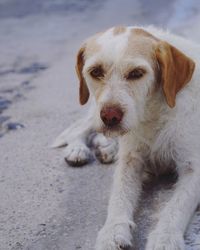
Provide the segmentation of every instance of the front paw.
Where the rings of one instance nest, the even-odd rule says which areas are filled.
[[[167,230],[164,233],[160,231],[162,230],[158,230],[151,232],[147,242],[146,250],[184,250],[185,248],[184,240],[182,234],[177,232]]]
[[[123,222],[112,224],[107,224],[99,231],[97,239],[96,244],[95,250],[130,250],[132,247],[132,231],[135,226],[133,222],[129,221],[125,222]]]
[[[108,164],[113,162],[117,159],[118,145],[117,141],[115,139],[107,138],[103,135],[101,134],[97,134],[94,138],[92,143],[94,147],[96,156],[99,161],[104,164]]]
[[[65,160],[69,165],[74,166],[82,166],[88,163],[92,156],[90,150],[86,145],[81,143],[76,143],[76,142],[68,145],[64,151],[64,156]]]

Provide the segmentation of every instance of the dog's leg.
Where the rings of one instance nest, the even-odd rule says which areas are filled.
[[[150,234],[147,243],[146,250],[183,250],[185,249],[183,236],[189,221],[197,206],[200,199],[199,191],[200,189],[200,169],[198,165],[196,165],[200,163],[190,162],[189,161],[184,164],[182,168],[179,165],[179,177],[170,199],[163,209],[159,215],[159,220],[156,227]]]
[[[109,204],[108,211],[108,215],[105,224],[98,234],[96,245],[96,250],[109,250],[128,249],[132,244],[132,230],[134,229],[135,225],[133,221],[133,213],[137,204],[138,198],[140,194],[141,190],[141,183],[142,167],[143,165],[140,156],[132,151],[133,150],[131,146],[128,146],[127,140],[128,136],[124,142],[120,141],[119,161],[118,165],[115,170],[113,188]]]
[[[90,150],[86,144],[87,138],[94,130],[93,129],[93,117],[94,109],[91,109],[85,117],[79,120],[73,124],[57,137],[52,147],[58,147],[67,146],[64,150],[64,157],[66,161],[69,165],[76,166],[80,166],[86,164],[90,159],[92,155],[91,151]]]
[[[67,163],[72,166],[82,166],[86,164],[91,160],[92,156],[92,154],[86,143],[87,139],[87,137],[92,131],[89,127],[87,131],[86,127],[85,129],[80,128],[80,130],[77,129],[77,137],[74,138],[74,140],[69,140],[69,142],[67,146],[65,147],[64,152],[64,158]]]

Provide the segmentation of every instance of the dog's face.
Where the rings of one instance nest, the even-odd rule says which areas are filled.
[[[76,69],[80,80],[80,100],[81,104],[87,103],[90,93],[95,97],[97,106],[96,115],[96,120],[97,130],[110,134],[123,134],[138,126],[144,117],[144,113],[147,101],[157,91],[163,91],[167,103],[170,107],[174,107],[176,94],[191,79],[194,68],[194,62],[174,47],[163,41],[161,41],[149,33],[139,28],[133,28],[117,27],[96,35],[88,40],[78,53]]]

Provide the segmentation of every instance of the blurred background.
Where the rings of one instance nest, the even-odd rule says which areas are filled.
[[[171,31],[200,43],[200,2],[196,0],[122,0],[10,0],[0,0],[0,172],[0,250],[17,250],[21,249],[40,250],[68,250],[83,249],[92,250],[97,232],[105,220],[107,202],[113,167],[103,166],[95,161],[81,170],[67,167],[63,159],[62,151],[51,150],[49,146],[58,134],[79,117],[81,110],[78,103],[78,84],[74,69],[76,53],[83,40],[94,33],[118,25],[154,25]],[[200,240],[197,236],[200,229],[200,217],[197,211],[186,238],[190,250],[200,249]],[[141,212],[141,217],[148,217],[149,211],[153,210],[153,196],[149,197],[143,205]],[[138,250],[144,249],[144,235],[138,235]],[[149,224],[148,219],[141,220],[141,231],[145,234],[145,225]],[[87,106],[82,110],[87,110]]]

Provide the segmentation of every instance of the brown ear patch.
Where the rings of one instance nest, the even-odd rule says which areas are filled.
[[[85,47],[82,47],[79,51],[77,56],[76,71],[80,82],[79,89],[79,96],[80,104],[83,105],[88,101],[89,97],[89,91],[86,83],[82,73],[84,64],[84,57]]]
[[[166,98],[167,103],[172,109],[175,105],[175,101],[177,93],[191,80],[194,71],[195,65],[194,61],[190,58],[188,57],[176,48],[166,42],[162,41],[160,41],[157,46],[155,51],[157,60],[160,68],[161,74],[161,78],[160,78],[164,94]]]

